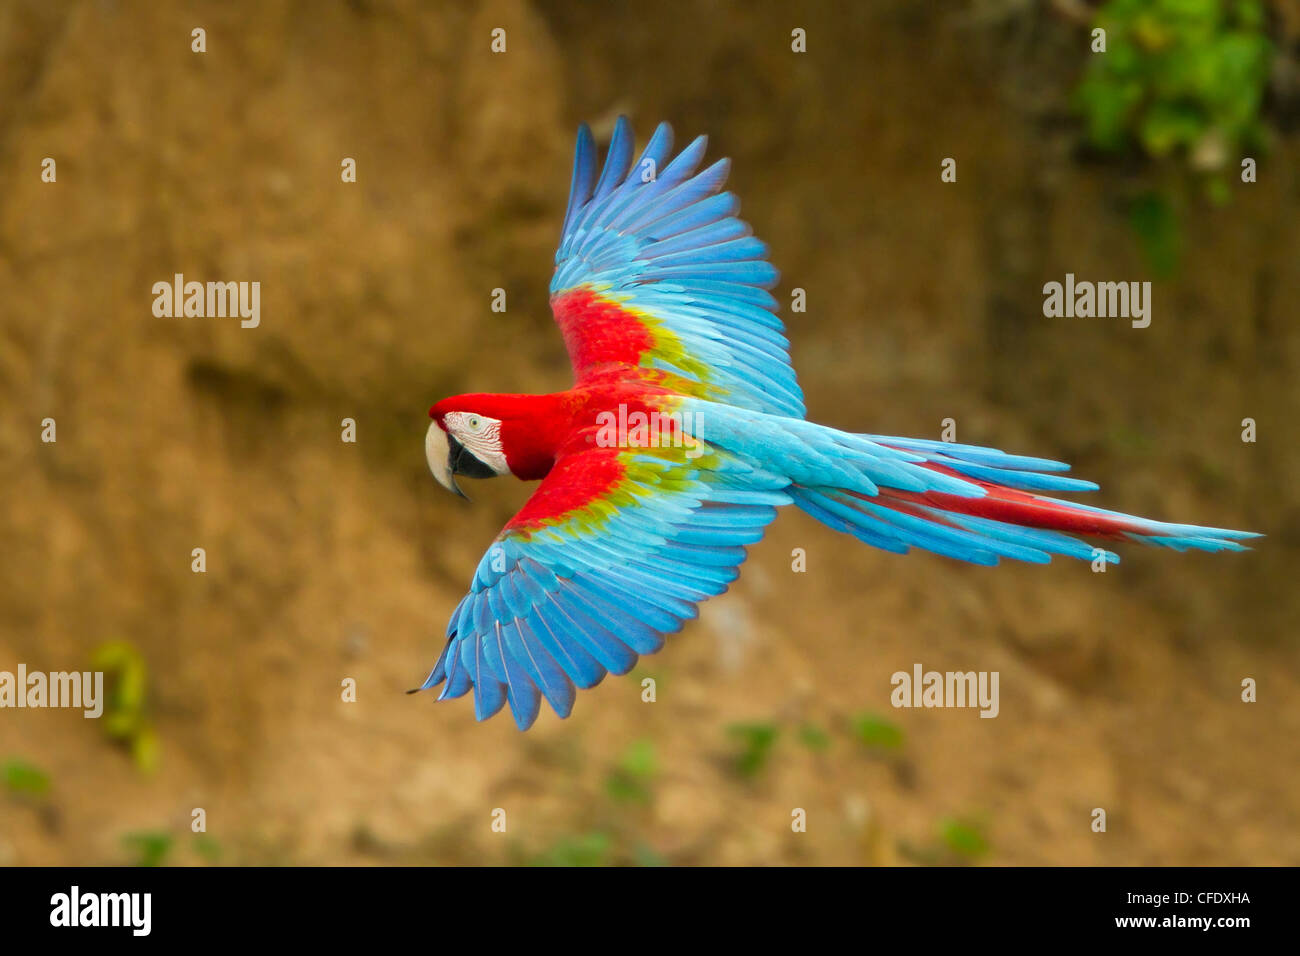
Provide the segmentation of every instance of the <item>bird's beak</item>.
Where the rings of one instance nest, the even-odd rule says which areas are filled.
[[[466,497],[456,483],[454,477],[454,469],[457,453],[461,449],[458,442],[455,449],[452,448],[452,441],[437,421],[432,421],[426,434],[425,444],[426,458],[431,472],[437,481],[446,488],[461,497]]]
[[[426,457],[431,471],[439,483],[461,497],[468,498],[455,482],[455,475],[463,475],[474,478],[490,478],[497,474],[493,469],[475,456],[454,437],[445,432],[436,421],[430,424],[425,440]]]

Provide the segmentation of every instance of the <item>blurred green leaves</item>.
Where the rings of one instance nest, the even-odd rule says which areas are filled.
[[[0,765],[0,782],[8,794],[27,798],[42,798],[50,791],[50,780],[47,774],[33,765],[17,759],[10,759]]]
[[[658,771],[657,761],[653,743],[649,740],[639,740],[630,745],[625,753],[606,778],[606,790],[609,796],[616,801],[649,804],[652,800],[651,784]]]
[[[128,748],[137,767],[146,773],[156,769],[158,758],[158,742],[156,733],[147,717],[148,669],[140,652],[128,641],[110,641],[97,648],[91,659],[92,670],[105,672],[107,698],[101,723],[106,734]]]
[[[637,839],[635,826],[629,823],[629,811],[644,810],[654,803],[656,782],[660,774],[659,760],[652,739],[640,739],[631,742],[605,773],[604,790],[611,803],[607,808],[597,807],[593,815],[585,816],[579,823],[578,832],[562,835],[540,851],[522,851],[518,861],[538,866],[598,866],[621,865],[654,866],[664,862],[655,850]]]
[[[1190,177],[1209,201],[1221,205],[1230,199],[1228,174],[1245,155],[1265,149],[1265,128],[1261,113],[1273,52],[1261,0],[1109,0],[1099,8],[1093,25],[1106,31],[1107,51],[1091,53],[1087,71],[1075,93],[1075,104],[1083,116],[1089,144],[1106,155],[1138,154],[1174,164],[1168,173],[1184,182],[1145,191],[1128,203],[1128,218],[1146,260],[1158,278],[1176,273],[1182,254],[1181,230],[1175,202]]]
[[[864,711],[835,724],[835,734],[812,721],[803,721],[791,728],[798,743],[811,753],[819,756],[829,753],[841,732],[878,754],[895,754],[902,749],[904,740],[902,730],[878,714]],[[783,733],[782,723],[774,721],[755,721],[730,725],[724,728],[731,747],[725,763],[732,774],[744,780],[755,780],[770,766]]]
[[[1244,147],[1262,146],[1261,105],[1268,76],[1272,45],[1266,34],[1261,0],[1110,0],[1099,9],[1094,26],[1106,29],[1107,51],[1093,55],[1086,75],[1077,92],[1077,102],[1085,116],[1090,143],[1103,151],[1116,152],[1136,146],[1156,158],[1200,148],[1196,161],[1206,170],[1218,170]]]
[[[130,865],[141,867],[155,867],[169,864],[178,848],[183,851],[186,844],[167,830],[159,829],[129,832],[121,837],[121,844],[130,856]],[[188,845],[193,854],[202,862],[211,865],[219,864],[223,849],[217,841],[206,833],[195,834]]]
[[[967,865],[976,863],[990,852],[991,846],[984,823],[972,817],[942,817],[935,826],[936,839],[917,844],[904,839],[898,842],[897,849],[902,858],[912,863],[924,866]]]
[[[972,861],[987,854],[989,845],[981,825],[973,820],[947,818],[939,822],[939,833],[941,842],[950,853],[961,859]]]
[[[900,728],[876,714],[867,712],[851,717],[850,723],[851,731],[855,739],[868,748],[877,750],[892,751],[900,749],[903,744],[903,734]]]
[[[830,735],[818,725],[811,723],[804,723],[799,728],[799,740],[809,750],[819,753],[828,750],[832,743]]]
[[[610,865],[614,842],[608,834],[600,831],[595,831],[560,839],[548,849],[531,861],[532,865],[543,866],[584,866],[589,867]]]
[[[162,831],[142,831],[125,835],[122,839],[123,846],[132,854],[133,865],[144,867],[155,867],[163,864],[171,852],[174,841],[171,835]]]
[[[221,845],[213,838],[205,834],[199,834],[194,838],[193,847],[194,851],[201,859],[210,864],[218,864],[222,855]]]
[[[1178,215],[1170,198],[1159,191],[1147,190],[1136,197],[1129,203],[1128,214],[1129,224],[1137,237],[1145,258],[1155,274],[1163,278],[1172,275],[1176,270],[1182,254],[1182,237]]]
[[[737,748],[730,758],[730,764],[734,772],[742,778],[755,778],[767,764],[773,748],[780,735],[780,728],[774,723],[755,722],[730,725],[727,729],[727,735]]]

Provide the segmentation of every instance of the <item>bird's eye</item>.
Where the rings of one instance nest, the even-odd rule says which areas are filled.
[[[467,420],[466,424],[468,429],[473,432],[477,432],[481,426],[481,419],[477,416],[470,416]]]

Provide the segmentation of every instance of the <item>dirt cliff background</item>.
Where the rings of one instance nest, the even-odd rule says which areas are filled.
[[[884,2],[810,7],[722,0],[686,5],[532,2],[151,3],[0,3],[0,669],[84,670],[105,643],[125,642],[123,670],[143,683],[133,728],[119,740],[73,711],[0,711],[0,863],[494,863],[498,862],[1208,864],[1300,863],[1300,668],[1295,641],[1298,508],[1300,144],[1284,134],[1228,204],[1189,210],[1179,274],[1156,282],[1150,329],[1111,319],[1044,319],[1041,284],[1063,278],[1150,279],[1119,205],[1137,173],[1079,157],[1066,103],[1086,55],[1086,29],[1051,5]],[[569,721],[546,713],[526,736],[505,716],[476,725],[470,704],[410,695],[440,651],[444,624],[493,534],[530,492],[516,481],[476,482],[468,505],[433,484],[421,450],[428,405],[456,391],[551,391],[571,380],[545,300],[577,123],[589,120],[601,139],[624,111],[643,140],[661,118],[735,161],[731,185],[783,274],[778,299],[805,288],[808,312],[784,315],[812,419],[855,430],[934,437],[951,416],[960,440],[1069,461],[1104,489],[1090,500],[1117,510],[1268,533],[1250,555],[1183,555],[1130,548],[1104,576],[1077,562],[986,569],[871,550],[791,512],[781,515],[731,591],[633,674],[582,694]],[[1000,671],[1001,714],[891,708],[889,676],[918,662],[928,669]],[[151,285],[173,277],[261,281],[261,327],[218,318],[154,318]],[[958,159],[958,182],[940,183],[942,158]],[[791,53],[791,28],[807,29],[808,53]],[[358,182],[340,182],[342,158],[356,158]],[[1245,677],[1258,680],[1258,703],[1239,700]],[[356,419],[358,442],[340,442],[342,418]],[[41,182],[42,158],[57,159],[57,183]],[[56,419],[57,443],[41,442],[42,419]],[[1107,833],[1091,831],[1093,808],[1108,811]],[[807,833],[791,832],[792,809],[807,811]],[[207,573],[191,572],[194,547],[206,549]],[[206,29],[207,52],[191,52],[193,28]],[[507,290],[507,312],[490,311],[494,288]],[[1241,441],[1245,417],[1258,422],[1258,442]],[[645,676],[659,685],[655,704],[640,699]],[[806,549],[807,572],[792,572],[792,549]],[[206,834],[191,832],[193,809],[206,811]]]

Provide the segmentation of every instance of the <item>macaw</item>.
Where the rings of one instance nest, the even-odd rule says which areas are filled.
[[[723,189],[730,161],[722,159],[699,171],[708,138],[700,136],[673,158],[671,127],[661,123],[636,161],[629,124],[618,119],[600,176],[590,128],[581,125],[549,299],[577,380],[571,389],[552,394],[463,394],[434,403],[425,441],[427,463],[438,482],[461,495],[454,477],[512,476],[541,484],[489,547],[448,624],[444,649],[420,691],[444,684],[439,701],[474,691],[475,717],[486,720],[508,703],[521,731],[535,723],[543,696],[562,719],[571,713],[576,691],[628,670],[696,615],[699,603],[725,591],[780,506],[793,505],[819,521],[886,551],[902,554],[914,547],[979,565],[996,565],[1001,557],[1046,564],[1053,554],[1117,564],[1120,558],[1077,537],[1148,543],[1178,550],[1241,551],[1252,533],[1154,521],[1061,500],[1043,493],[1095,491],[1097,484],[1066,476],[1068,464],[959,443],[851,433],[809,422],[771,290],[779,278],[764,245],[738,216],[738,198]]]

